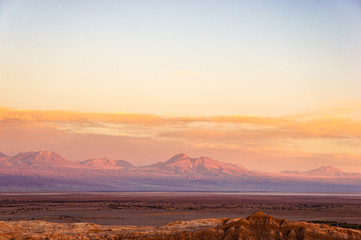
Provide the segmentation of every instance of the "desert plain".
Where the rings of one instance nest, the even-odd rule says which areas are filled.
[[[275,217],[295,221],[327,221],[344,222],[356,224],[361,224],[361,194],[312,194],[268,193],[241,193],[229,192],[225,193],[191,192],[96,192],[90,193],[72,192],[52,193],[0,193],[0,221],[35,220],[41,220],[60,223],[85,222],[101,225],[161,226],[170,222],[212,218],[236,218],[248,216],[255,212],[260,211]]]

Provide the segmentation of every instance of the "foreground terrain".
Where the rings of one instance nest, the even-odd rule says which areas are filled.
[[[158,227],[142,226],[144,227],[128,226],[104,226],[88,223],[54,223],[43,221],[16,221],[0,222],[0,239],[103,239],[194,239],[192,240],[203,239],[213,240],[220,239],[266,239],[270,240],[275,239],[308,239],[329,240],[348,239],[352,240],[361,239],[361,231],[330,226],[323,224],[318,224],[303,222],[293,222],[273,217],[261,212],[257,212],[245,218],[202,219],[189,221],[179,221],[171,223]]]

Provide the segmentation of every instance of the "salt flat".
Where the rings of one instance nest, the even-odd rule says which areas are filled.
[[[56,193],[8,193],[0,195],[0,221],[19,220],[41,220],[64,223],[79,222],[86,222],[104,225],[111,225],[160,226],[173,221],[207,218],[230,218],[245,217],[257,211],[262,211],[270,215],[294,221],[306,220],[310,221],[323,220],[361,224],[361,196],[356,194],[335,195],[329,194],[312,195],[303,194],[257,193],[253,194],[247,193],[228,193],[172,192],[168,193],[164,192],[100,192],[94,193],[64,192]]]

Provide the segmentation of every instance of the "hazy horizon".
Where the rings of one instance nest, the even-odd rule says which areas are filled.
[[[216,159],[212,159],[212,157],[208,156],[191,156],[184,152],[180,152],[168,157],[167,159],[163,159],[145,164],[140,165],[134,164],[132,162],[125,159],[113,159],[106,156],[90,157],[91,158],[71,160],[69,161],[76,163],[80,163],[84,164],[85,162],[92,161],[104,160],[105,161],[98,164],[106,164],[108,160],[121,161],[119,162],[131,163],[132,167],[139,168],[151,166],[155,164],[162,163],[166,163],[171,160],[180,156],[188,158],[194,160],[199,160],[203,158],[218,162],[221,164],[224,163],[229,164],[227,163],[233,164],[229,162],[223,162]],[[50,153],[53,154],[58,155],[66,160],[70,160],[68,159],[63,157],[61,153],[57,152],[42,150],[35,150],[31,151],[24,152],[24,151],[16,153],[15,155],[8,155],[1,151],[0,154],[4,154],[8,157],[12,158],[24,154],[31,154],[31,158],[38,154],[46,154]],[[301,171],[293,169],[283,169],[283,171],[271,172],[267,173],[292,173],[296,171],[300,173],[307,172],[305,171]],[[331,165],[321,165],[313,169],[306,169],[311,170],[327,168],[338,169],[344,172],[343,170]],[[239,164],[234,165],[252,171],[261,171],[258,169],[250,169],[246,166]],[[99,168],[110,168],[105,165],[100,165],[92,167]],[[265,174],[267,172],[264,170]],[[358,172],[353,172],[356,173]]]

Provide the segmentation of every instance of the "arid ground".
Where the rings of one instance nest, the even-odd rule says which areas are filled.
[[[341,194],[337,195],[327,194],[322,195],[263,193],[200,193],[191,192],[165,193],[130,192],[77,193],[70,193],[0,193],[0,221],[17,220],[41,220],[66,223],[77,222],[88,222],[103,225],[125,225],[148,226],[160,226],[174,221],[213,218],[229,218],[246,217],[257,211],[261,211],[276,217],[296,221],[304,220],[309,221],[331,221],[361,224],[361,195]]]

